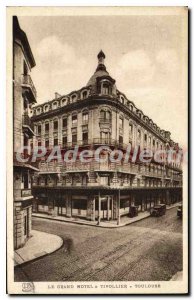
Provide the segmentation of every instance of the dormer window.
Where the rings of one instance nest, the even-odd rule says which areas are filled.
[[[87,97],[87,91],[83,91],[82,95],[82,99],[86,99]]]
[[[47,112],[49,111],[49,106],[47,104],[44,108],[44,111]]]
[[[56,109],[58,106],[58,102],[54,102],[52,107],[54,108],[52,109]]]
[[[102,86],[102,94],[107,95],[109,95],[109,84],[107,83],[103,83]]]
[[[75,102],[77,98],[76,94],[73,94],[71,97],[72,102]]]

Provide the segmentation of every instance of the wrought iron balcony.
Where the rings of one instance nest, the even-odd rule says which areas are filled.
[[[26,95],[28,98],[28,99],[31,103],[36,102],[37,94],[37,92],[30,75],[28,73],[27,75],[23,75],[22,82],[22,86],[24,89],[24,91]]]

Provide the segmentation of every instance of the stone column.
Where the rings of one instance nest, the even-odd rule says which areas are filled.
[[[120,190],[118,190],[117,201],[118,212],[117,219],[117,225],[121,224],[120,223]]]
[[[110,202],[110,198],[108,195],[107,202],[107,219],[109,222],[109,216]]]
[[[66,207],[66,216],[68,217],[72,217],[72,202],[71,195],[69,194],[67,194]]]
[[[99,191],[98,202],[98,225],[100,225],[101,217],[101,198],[100,193]]]

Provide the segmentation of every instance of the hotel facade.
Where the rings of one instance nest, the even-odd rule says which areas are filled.
[[[109,75],[105,65],[105,55],[101,50],[98,55],[98,64],[95,72],[84,87],[77,91],[73,91],[67,95],[62,96],[56,93],[55,99],[33,107],[33,115],[31,119],[35,132],[30,147],[41,146],[47,147],[47,155],[51,152],[54,146],[59,146],[63,154],[77,146],[78,154],[76,161],[68,162],[53,160],[48,162],[46,156],[39,159],[36,166],[40,171],[33,174],[33,213],[39,213],[74,218],[83,218],[93,221],[114,220],[119,224],[122,216],[129,215],[130,209],[136,205],[139,212],[148,210],[157,203],[171,204],[182,200],[182,173],[181,162],[169,162],[165,159],[159,162],[152,160],[148,162],[141,162],[138,158],[134,163],[130,158],[128,161],[116,159],[111,162],[108,158],[110,154],[106,147],[113,151],[118,150],[125,154],[130,144],[132,156],[134,149],[149,149],[153,151],[173,149],[177,153],[181,150],[178,144],[172,140],[170,132],[161,129],[147,116],[140,110],[135,105],[131,100],[127,99],[126,95],[117,89],[115,80]],[[100,154],[102,161],[98,161],[92,158],[82,162],[79,158],[79,153],[84,150],[90,150],[95,151],[99,147],[104,147]]]

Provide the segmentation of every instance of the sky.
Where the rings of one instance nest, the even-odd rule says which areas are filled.
[[[37,104],[52,100],[55,92],[64,95],[85,86],[97,67],[97,54],[102,49],[106,56],[105,63],[108,72],[116,81],[117,88],[131,100],[162,129],[170,131],[172,139],[183,147],[187,145],[187,108],[185,72],[187,56],[184,51],[185,46],[183,42],[183,18],[178,15],[163,15],[142,16],[133,15],[129,16],[37,16],[19,17],[20,26],[26,32],[36,63],[36,67],[32,69],[32,78],[38,93]]]

